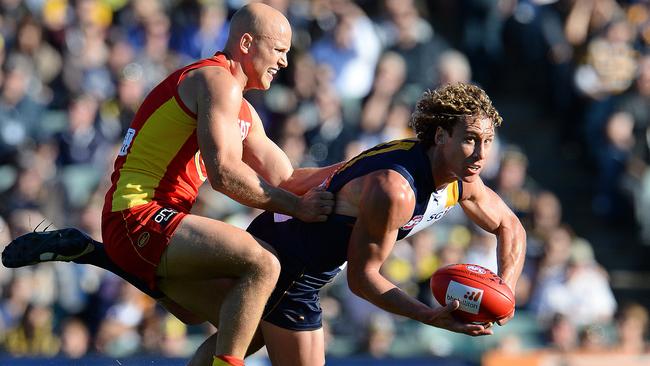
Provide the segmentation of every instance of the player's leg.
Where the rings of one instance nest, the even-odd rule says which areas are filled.
[[[192,313],[165,296],[161,291],[152,289],[141,279],[130,273],[125,271],[114,263],[107,254],[104,244],[93,239],[78,229],[72,228],[39,232],[34,231],[20,236],[11,241],[2,252],[2,263],[8,268],[17,268],[38,263],[50,261],[70,261],[80,264],[90,264],[109,271],[119,276],[156,300],[178,319],[187,324],[199,324],[206,321],[205,317],[198,316]]]
[[[258,241],[250,234],[233,226],[214,220],[193,215],[187,215],[180,223],[173,235],[160,261],[156,273],[159,277],[158,286],[172,300],[193,313],[207,318],[214,324],[219,326],[219,335],[215,349],[218,354],[228,354],[239,358],[243,358],[260,320],[266,302],[274,287],[280,271],[279,262],[269,247]],[[177,284],[189,281],[214,280],[229,277],[233,282],[232,288],[226,291],[218,304],[206,302],[206,291],[177,291]]]
[[[286,329],[279,327],[266,321],[262,321],[261,326],[262,333],[265,341],[269,357],[273,365],[292,366],[304,366],[325,365],[324,333],[322,328],[314,330],[302,331],[298,331]]]
[[[164,294],[149,287],[144,281],[132,274],[125,271],[114,263],[107,254],[103,243],[97,241],[76,228],[61,229],[41,232],[36,231],[24,234],[11,241],[2,252],[2,264],[8,268],[16,268],[48,261],[57,261],[74,262],[80,264],[91,264],[109,271],[119,276],[156,300],[163,298]]]
[[[213,360],[218,332],[215,332],[201,344],[189,362],[187,366],[199,366],[210,365]],[[264,346],[264,342],[261,331],[258,329],[247,351],[246,356],[247,357],[258,351]]]
[[[236,284],[236,280],[232,279],[215,279],[217,280],[194,281],[166,280],[164,284],[164,290],[176,298],[181,298],[190,299],[183,304],[188,308],[181,307],[177,304],[174,306],[196,317],[202,317],[197,314],[206,314],[205,320],[208,320],[213,325],[218,328],[220,327],[219,311],[224,298],[224,294],[231,290]],[[217,333],[214,333],[200,345],[188,365],[212,365],[213,356],[216,355]],[[264,346],[263,338],[259,329],[258,329],[247,351],[246,356],[254,353]],[[195,298],[197,293],[206,294],[201,298]],[[165,305],[170,311],[170,308]]]
[[[89,236],[77,229],[73,228],[67,228],[63,229],[46,231],[37,231],[31,232],[21,235],[10,242],[3,251],[2,256],[3,265],[9,268],[17,268],[42,262],[51,261],[73,261],[94,251],[95,247],[95,243]]]

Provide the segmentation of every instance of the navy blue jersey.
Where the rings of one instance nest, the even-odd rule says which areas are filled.
[[[436,192],[431,169],[431,164],[424,146],[416,139],[402,139],[381,144],[363,152],[338,169],[326,183],[327,190],[334,193],[338,192],[345,184],[354,179],[375,171],[389,169],[400,173],[409,183],[415,195],[416,201],[411,220],[400,228],[397,240],[402,239],[415,233],[439,219],[456,204],[462,193],[462,186],[458,180]]]
[[[324,285],[332,280],[346,262],[349,240],[356,218],[331,213],[326,222],[318,223],[305,223],[289,216],[265,212],[257,217],[248,228],[249,232],[273,246],[281,262],[281,274],[275,289],[267,304],[264,319],[283,328],[297,330],[316,329],[320,327],[321,315],[318,292]],[[412,217],[399,231],[398,240],[411,235],[438,220],[459,201],[461,184],[457,181],[436,192],[430,161],[422,144],[416,139],[404,139],[381,144],[363,152],[339,168],[324,184],[327,190],[336,194],[347,182],[375,171],[389,169],[400,173],[409,183],[416,197],[416,202]]]

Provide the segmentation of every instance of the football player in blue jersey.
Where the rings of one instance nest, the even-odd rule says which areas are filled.
[[[373,147],[342,165],[322,185],[336,196],[335,210],[324,223],[306,223],[292,217],[266,212],[258,216],[247,230],[273,248],[281,263],[281,275],[268,302],[261,324],[249,350],[249,355],[266,344],[271,363],[279,365],[321,365],[326,362],[318,291],[346,267],[349,288],[357,295],[385,310],[429,325],[475,336],[493,334],[489,324],[466,324],[455,319],[451,314],[459,305],[457,300],[441,308],[431,308],[405,293],[383,276],[379,270],[398,240],[407,237],[439,220],[457,203],[472,221],[498,238],[497,257],[500,276],[513,291],[523,266],[527,235],[519,220],[494,191],[484,185],[479,175],[485,163],[495,132],[502,120],[486,93],[475,85],[459,83],[445,86],[425,93],[419,101],[410,120],[418,138],[393,141]],[[216,306],[220,304],[221,295],[213,290],[217,285],[226,290],[231,284],[224,280],[217,284],[187,283],[164,289],[180,297],[185,292],[205,291],[205,300]],[[214,338],[203,343],[189,364],[194,365],[209,365],[214,351]],[[28,240],[11,243],[7,256],[16,259],[16,247],[29,245]],[[304,190],[299,181],[287,189]],[[504,324],[515,314],[511,314],[497,323]],[[189,311],[200,315],[200,306]],[[71,233],[78,238],[82,233]],[[42,237],[34,234],[32,240]]]

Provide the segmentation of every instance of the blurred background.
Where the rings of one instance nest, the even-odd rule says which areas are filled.
[[[289,69],[283,70],[269,91],[246,94],[261,116],[268,133],[297,167],[322,166],[344,160],[379,142],[413,136],[407,125],[412,108],[424,90],[455,81],[473,82],[486,89],[504,120],[483,178],[519,216],[528,231],[527,261],[516,291],[517,307],[515,319],[489,337],[472,338],[440,330],[385,313],[349,292],[344,273],[322,292],[328,359],[330,365],[544,365],[650,365],[647,331],[650,297],[650,0],[598,0],[277,0],[265,2],[286,13],[294,30]],[[77,226],[101,240],[100,215],[112,165],[126,128],[146,93],[171,71],[196,59],[208,57],[224,46],[231,14],[246,0],[0,0],[0,249],[13,238],[34,229],[43,220],[58,227]],[[206,326],[185,326],[132,286],[96,267],[65,263],[48,263],[16,270],[0,267],[0,365],[182,365],[213,329]],[[457,207],[440,223],[398,244],[382,272],[408,293],[435,307],[427,280],[440,265],[463,262],[477,263],[496,271],[495,238],[473,226]],[[245,228],[256,213],[205,187],[193,211]],[[268,365],[263,350],[246,363]]]

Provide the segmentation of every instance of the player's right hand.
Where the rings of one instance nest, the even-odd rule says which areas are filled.
[[[448,303],[447,306],[434,309],[431,310],[431,316],[429,320],[425,322],[426,324],[445,329],[459,333],[463,333],[472,336],[480,336],[493,334],[493,330],[491,329],[491,324],[481,324],[463,323],[452,316],[452,312],[460,306],[459,300],[455,300]]]
[[[302,196],[300,198],[299,204],[293,216],[304,222],[322,222],[327,220],[327,216],[332,212],[334,205],[334,194],[321,187],[316,187],[311,189]]]

